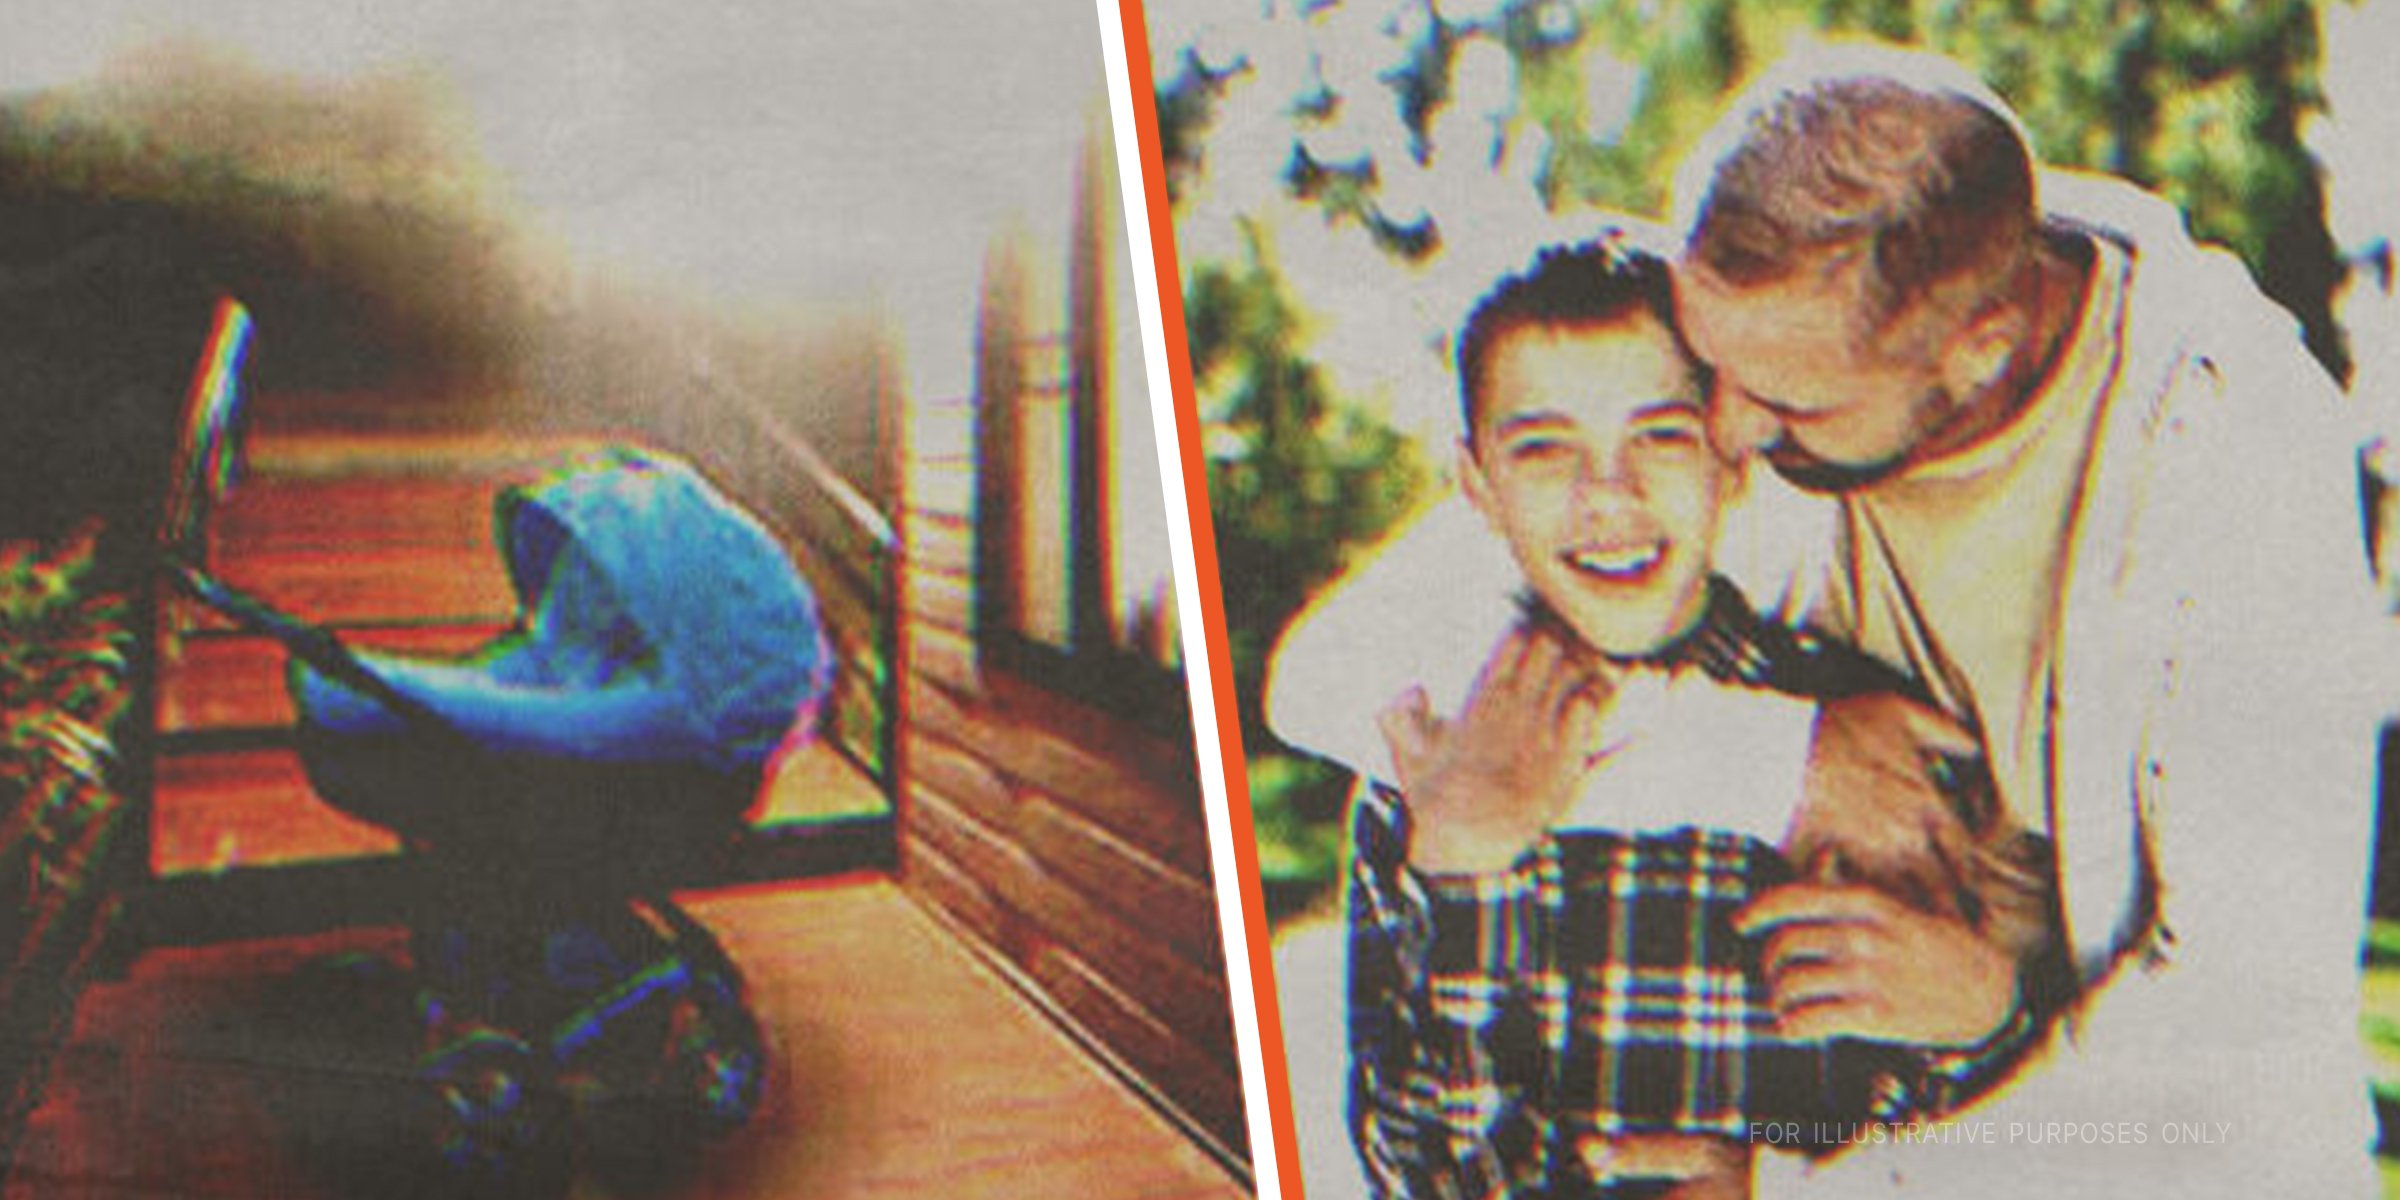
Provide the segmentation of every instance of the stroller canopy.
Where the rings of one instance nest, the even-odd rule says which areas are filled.
[[[778,542],[754,519],[682,461],[652,452],[620,450],[499,496],[496,516],[510,577],[531,618],[530,633],[553,642],[553,649],[598,653],[627,649],[618,622],[629,622],[654,654],[654,675],[646,682],[679,709],[712,756],[749,766],[764,761],[790,725],[800,704],[830,689],[833,664],[815,597]]]
[[[689,763],[728,771],[757,767],[768,759],[803,703],[829,691],[834,668],[815,597],[772,535],[684,462],[655,452],[619,449],[568,466],[533,484],[503,491],[496,501],[497,534],[524,615],[520,629],[466,660],[435,661],[357,652],[357,663],[440,721],[495,753],[579,761]],[[403,733],[407,716],[308,669],[296,683],[306,719],[332,733]]]

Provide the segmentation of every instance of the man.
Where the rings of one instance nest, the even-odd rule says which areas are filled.
[[[1834,496],[1829,537],[1786,533],[1784,547],[1824,568],[1790,572],[1792,609],[1912,674],[1990,755],[1999,804],[1981,828],[2048,839],[2075,982],[2045,1040],[1996,1095],[1946,1116],[1958,1136],[1868,1142],[1820,1163],[1761,1155],[1763,1194],[2361,1194],[2373,1185],[2354,998],[2370,823],[2374,680],[2391,678],[2364,562],[2355,452],[2331,384],[2232,260],[2191,246],[2170,208],[2117,183],[2035,174],[2014,118],[1970,76],[1942,60],[1863,48],[1790,63],[1744,92],[1688,169],[1678,204],[1688,244],[1677,266],[1678,312],[1695,352],[1715,370],[1711,434],[1729,454],[1758,453],[1795,484]],[[1795,1032],[1942,1043],[1964,1041],[2032,1000],[1969,931],[1829,882],[1771,892],[1744,916],[1763,940],[1780,1012]],[[1915,751],[1821,720],[1810,786],[1871,792],[1921,773]],[[1404,610],[1443,550],[1401,546],[1311,620],[1334,629]],[[1414,667],[1381,662],[1343,686],[1373,690]]]
[[[1978,737],[1992,763],[2003,819],[2051,838],[2078,988],[2040,1056],[1973,1118],[2030,1142],[2050,1122],[2077,1124],[2065,1142],[1990,1156],[1917,1145],[1838,1159],[1819,1173],[1840,1192],[1896,1182],[1946,1194],[2043,1186],[2099,1194],[2134,1184],[2213,1194],[2363,1194],[2372,1184],[2355,1004],[2367,845],[2371,844],[2372,684],[2386,655],[2366,572],[2356,458],[2332,385],[2229,256],[2198,253],[2159,202],[2104,181],[2036,178],[2014,118],[1972,78],[1943,60],[1859,48],[1767,76],[1738,100],[1684,181],[1677,309],[1697,354],[1716,370],[1711,433],[1728,454],[1760,453],[1794,484],[1840,496],[1834,568],[1811,614],[1818,623],[1908,671]],[[1822,885],[1800,885],[1754,906],[1780,1008],[1816,1033],[1881,1038],[1919,1032],[1906,1015],[1958,994],[1944,974],[1973,954],[1962,933]]]

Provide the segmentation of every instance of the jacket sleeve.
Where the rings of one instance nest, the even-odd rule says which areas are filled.
[[[2102,962],[2086,961],[2088,985],[2044,1053],[1993,1106],[1994,1115],[2029,1122],[2140,1122],[2151,1137],[2146,1154],[2113,1164],[2167,1188],[2205,1194],[2361,1194],[2371,1186],[2371,1120],[2358,1035],[2359,954],[2372,823],[2377,692],[2392,680],[2389,628],[2377,615],[2364,561],[2356,453],[2329,383],[2288,336],[2224,334],[2186,353],[2139,446],[2103,443],[2099,452],[2146,459],[2137,520],[2108,554],[2078,556],[2075,571],[2107,571],[2111,619],[2068,626],[2061,654],[2080,658],[2057,703],[2140,714],[2131,738],[2069,746],[2082,795],[2061,791],[2059,804],[2132,822],[2136,895]],[[2060,847],[2067,903],[2094,877],[2072,837]]]
[[[1507,551],[1462,498],[1452,495],[1439,501],[1316,597],[1286,630],[1271,655],[1264,699],[1268,724],[1286,744],[1341,764],[1360,775],[1388,782],[1397,779],[1375,718],[1411,686],[1423,687],[1438,712],[1456,711],[1481,666],[1520,614],[1514,599],[1522,577]]]

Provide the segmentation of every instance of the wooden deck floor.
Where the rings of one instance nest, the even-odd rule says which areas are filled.
[[[1142,1197],[1151,1200],[1224,1200],[1249,1194],[1244,1187],[1091,1060],[888,882],[876,881],[738,890],[686,898],[746,972],[775,1052],[769,1100],[752,1124],[702,1156],[695,1171],[650,1194],[654,1200],[749,1197],[898,1198]],[[324,1086],[325,1062],[343,1060],[278,1016],[278,988],[298,964],[337,949],[392,947],[395,933],[360,933],[149,952],[124,982],[100,986],[83,1001],[74,1038],[61,1056],[49,1102],[37,1113],[4,1193],[6,1200],[203,1200],[269,1196],[294,1200],[340,1200],[370,1187],[356,1177],[388,1149],[373,1126],[345,1125],[318,1107],[296,1111],[288,1096]],[[625,1195],[587,1176],[575,1186],[581,1200]]]
[[[1118,1196],[1181,1200],[1241,1197],[1248,1189],[1087,1054],[887,879],[863,877],[723,890],[686,899],[746,973],[775,1054],[768,1101],[753,1121],[647,1197],[980,1198]],[[262,1197],[327,1200],[391,1194],[375,1177],[402,1135],[385,1119],[415,1045],[412,1024],[328,1003],[303,966],[349,950],[395,955],[406,940],[398,930],[350,929],[304,937],[146,950],[122,979],[89,990],[7,1178],[0,1200]],[[297,428],[269,406],[251,442],[252,479],[216,517],[216,569],[275,604],[374,644],[450,653],[474,645],[508,619],[513,603],[489,533],[492,489],[575,447],[580,439],[462,431]],[[164,877],[397,851],[392,837],[335,811],[314,797],[289,745],[280,649],[194,615],[197,629],[164,664],[152,866]],[[890,811],[887,800],[846,760],[821,745],[769,785],[761,820]],[[589,1200],[633,1194],[585,1170],[575,1194]]]

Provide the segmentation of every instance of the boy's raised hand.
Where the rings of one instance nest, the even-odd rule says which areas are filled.
[[[1602,660],[1548,627],[1519,627],[1502,640],[1479,673],[1462,712],[1448,721],[1434,715],[1422,689],[1410,688],[1378,717],[1412,815],[1410,863],[1420,871],[1439,874],[1480,873],[1506,868],[1532,844],[1573,800],[1584,773],[1590,768],[1611,683]]]

